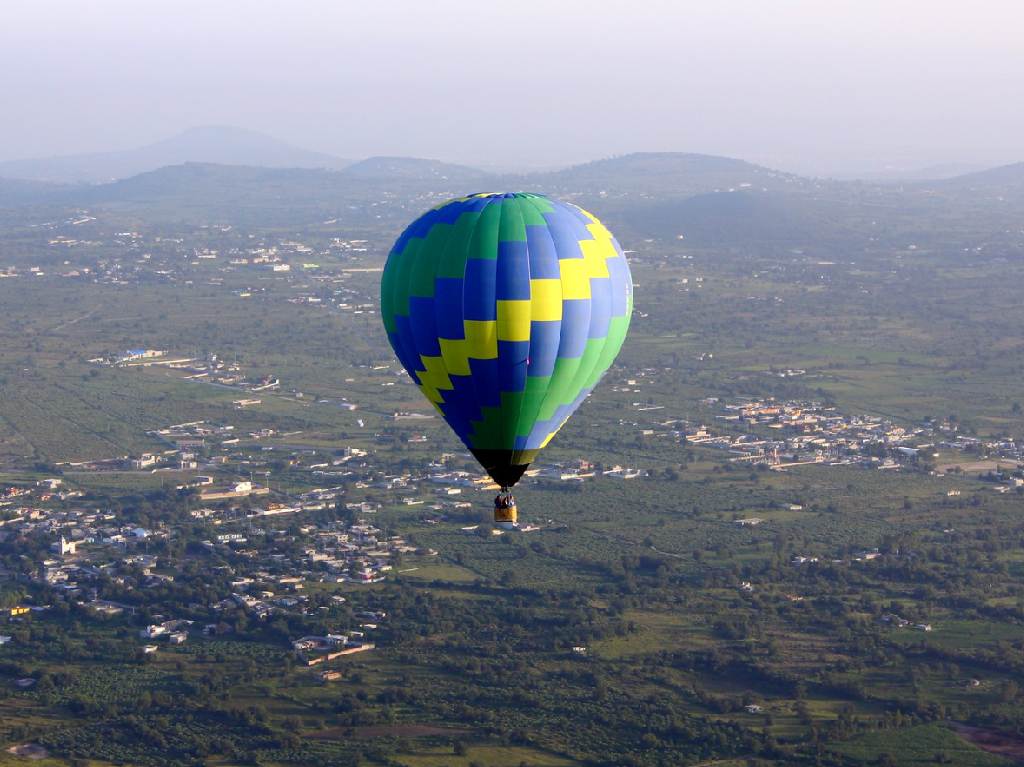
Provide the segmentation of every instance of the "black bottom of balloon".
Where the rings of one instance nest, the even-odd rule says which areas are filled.
[[[490,450],[482,449],[471,451],[473,455],[484,468],[491,478],[502,488],[509,488],[517,483],[536,456],[538,451],[534,450],[515,451],[511,450]]]

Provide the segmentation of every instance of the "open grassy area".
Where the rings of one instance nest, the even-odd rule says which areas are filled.
[[[949,729],[940,725],[925,725],[902,731],[881,732],[862,735],[838,746],[836,751],[853,760],[855,764],[883,764],[887,755],[889,763],[912,767],[942,763],[968,767],[1005,767],[1013,762],[998,756],[987,753],[959,737]]]
[[[495,767],[520,767],[523,763],[535,767],[574,767],[580,763],[530,748],[494,746],[472,746],[465,749],[465,753],[458,755],[454,754],[452,749],[433,749],[401,756],[397,761],[407,767],[468,767],[472,764],[482,764]]]
[[[325,281],[197,265],[184,282],[162,282],[149,275],[132,284],[0,281],[0,482],[23,485],[60,472],[67,487],[90,495],[46,502],[55,511],[115,508],[122,521],[168,532],[145,544],[165,582],[119,564],[126,551],[111,549],[113,569],[84,574],[78,592],[40,586],[26,556],[51,557],[52,533],[3,540],[4,599],[54,605],[54,610],[0,628],[17,639],[0,650],[0,741],[42,742],[62,759],[163,767],[172,752],[174,764],[504,767],[617,764],[643,767],[781,765],[931,764],[1002,765],[941,724],[952,718],[1009,732],[1023,725],[1024,530],[1017,493],[995,494],[985,456],[943,446],[935,463],[979,463],[975,471],[938,477],[910,462],[893,471],[821,464],[777,472],[737,462],[729,451],[682,443],[677,431],[743,432],[747,426],[722,420],[723,404],[749,397],[825,401],[844,415],[877,414],[913,430],[928,416],[959,424],[959,434],[1020,434],[1021,270],[1016,264],[983,264],[974,272],[906,252],[892,269],[869,252],[824,277],[814,259],[794,252],[715,253],[655,242],[636,244],[637,316],[619,364],[546,450],[541,463],[587,460],[643,470],[636,479],[595,478],[579,483],[532,477],[516,487],[520,516],[540,530],[494,536],[488,528],[492,491],[469,487],[452,496],[422,477],[431,462],[478,471],[441,419],[398,420],[395,412],[433,413],[394,361],[376,315],[343,310],[329,299],[343,287],[345,303],[376,302],[378,273],[337,274],[342,259],[326,260]],[[436,555],[403,552],[382,584],[333,583],[316,541],[317,526],[351,518],[365,520]],[[193,420],[234,426],[239,442],[215,453],[226,461],[183,472],[81,471],[55,464],[170,449],[152,430]],[[138,346],[236,361],[248,377],[279,376],[281,390],[260,395],[261,404],[237,409],[243,390],[184,380],[181,370],[106,367],[88,360]],[[289,504],[311,490],[337,489],[319,510],[248,519],[246,505],[211,522],[189,514],[203,505],[173,489],[201,472],[222,483],[252,476]],[[359,629],[366,609],[386,611],[371,651],[331,662],[340,677],[325,683],[295,656],[290,641],[312,633]],[[138,631],[159,615],[196,621],[188,642],[142,661]],[[237,604],[235,593],[307,596],[311,601],[260,619]],[[93,593],[139,606],[140,614],[104,621],[78,607]],[[366,466],[334,462],[345,446],[367,451]],[[300,590],[274,580],[288,562],[302,573]],[[244,532],[245,546],[205,546],[223,532]],[[40,680],[33,689],[15,690],[13,681],[27,675]],[[893,615],[934,629],[893,628]],[[204,639],[198,629],[209,624],[228,633]],[[290,300],[316,291],[320,304]]]

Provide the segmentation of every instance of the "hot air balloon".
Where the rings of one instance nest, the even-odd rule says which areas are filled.
[[[391,346],[408,374],[501,489],[495,501],[495,522],[507,527],[516,525],[517,509],[510,489],[597,384],[617,355],[626,336],[632,309],[632,279],[619,243],[596,217],[576,206],[533,193],[483,193],[449,200],[419,217],[401,234],[388,256],[381,283],[381,313]]]

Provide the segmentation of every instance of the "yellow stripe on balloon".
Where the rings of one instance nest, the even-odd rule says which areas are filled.
[[[563,300],[591,299],[591,294],[587,261],[582,258],[566,258],[559,260],[560,278]]]
[[[497,300],[497,339],[501,341],[529,341],[530,337],[531,307],[531,300]]]
[[[492,320],[464,320],[464,330],[468,357],[474,359],[492,359],[497,358],[497,323]]]
[[[557,321],[562,319],[562,285],[560,279],[534,279],[530,281],[531,297],[531,320],[536,321]]]
[[[583,259],[586,264],[587,273],[590,278],[608,278],[609,276],[606,260],[618,256],[610,240],[606,239],[596,239],[594,240],[583,240],[579,243],[583,255]]]
[[[450,339],[438,338],[442,358],[448,371],[449,375],[472,375],[468,359],[468,347],[466,339]]]

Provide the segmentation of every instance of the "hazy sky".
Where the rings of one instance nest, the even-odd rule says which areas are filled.
[[[194,125],[223,124],[258,129],[301,146],[352,158],[378,154],[414,155],[481,164],[552,166],[639,150],[681,150],[737,156],[789,169],[818,172],[955,162],[993,164],[1024,160],[1024,4],[1016,0],[832,0],[570,1],[330,0],[3,0],[0,33],[0,159],[124,148],[154,141]]]

